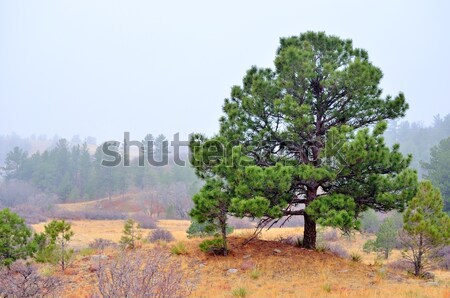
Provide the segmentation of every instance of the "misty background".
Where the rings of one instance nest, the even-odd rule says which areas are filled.
[[[324,32],[353,40],[355,46],[368,50],[370,59],[385,72],[382,84],[386,94],[395,94],[403,90],[410,105],[406,120],[431,125],[435,114],[447,115],[450,111],[450,58],[448,54],[450,45],[448,12],[450,5],[443,1],[280,1],[229,1],[220,4],[207,1],[168,1],[163,3],[154,1],[0,1],[0,135],[45,136],[51,140],[55,135],[69,139],[78,134],[82,140],[91,135],[99,141],[123,139],[123,131],[129,131],[132,139],[140,140],[149,132],[162,133],[169,137],[179,131],[185,139],[190,132],[201,132],[211,135],[218,131],[218,122],[224,97],[228,97],[231,86],[240,84],[245,71],[253,65],[271,68],[280,37],[295,35],[310,30]]]
[[[280,1],[229,1],[222,3],[207,1],[171,1],[160,3],[153,1],[4,1],[0,2],[0,161],[4,181],[0,180],[0,206],[11,207],[21,215],[40,214],[38,218],[26,218],[30,222],[38,222],[56,215],[52,207],[55,203],[117,198],[129,203],[119,208],[128,212],[142,210],[157,217],[186,218],[192,205],[191,196],[202,186],[191,168],[175,166],[172,162],[163,168],[140,167],[107,169],[99,167],[102,141],[122,140],[124,132],[130,132],[130,140],[173,140],[173,134],[179,132],[181,141],[187,140],[190,133],[197,132],[212,135],[218,131],[221,107],[232,86],[240,84],[245,73],[251,66],[272,67],[280,37],[295,35],[310,30],[352,39],[355,47],[366,49],[372,62],[384,72],[382,84],[386,95],[404,92],[410,107],[405,118],[390,123],[385,135],[387,144],[400,143],[402,153],[413,153],[412,167],[418,170],[420,177],[425,173],[421,163],[429,160],[430,148],[450,136],[450,44],[448,12],[450,4],[439,1]],[[113,203],[105,207],[109,213],[84,213],[85,218],[124,218]],[[154,148],[145,148],[158,152],[160,143],[156,142]],[[74,215],[56,214],[62,218]]]

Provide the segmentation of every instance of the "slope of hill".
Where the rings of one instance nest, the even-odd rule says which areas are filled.
[[[160,220],[158,226],[171,231],[177,242],[183,242],[187,249],[187,254],[172,257],[182,261],[184,272],[193,277],[194,287],[190,297],[361,297],[369,298],[374,297],[450,297],[450,272],[435,271],[436,281],[428,281],[411,277],[404,272],[391,269],[387,264],[397,259],[401,254],[397,251],[389,261],[377,261],[374,254],[363,254],[361,250],[362,244],[367,238],[358,234],[351,240],[341,237],[333,244],[343,246],[349,252],[356,252],[362,254],[362,262],[356,262],[338,257],[328,252],[311,251],[280,242],[279,239],[301,234],[303,228],[278,228],[263,232],[261,237],[245,244],[252,230],[235,230],[230,239],[230,254],[226,257],[208,255],[201,252],[198,246],[202,239],[188,239],[185,232],[190,221]],[[117,249],[110,248],[102,252],[86,248],[90,242],[96,238],[104,238],[118,242],[123,226],[123,221],[72,221],[74,233],[73,246],[78,248],[79,252],[73,264],[62,275],[55,267],[51,267],[54,274],[61,277],[64,282],[64,292],[61,297],[91,297],[97,286],[96,272],[92,271],[90,267],[91,255],[102,253],[113,259],[121,252]],[[153,248],[156,244],[144,243],[140,250],[147,251]],[[163,244],[163,249],[170,251],[175,242]],[[39,231],[43,229],[43,223],[32,226]],[[143,237],[151,230],[143,230]],[[231,273],[228,269],[238,269],[235,273]]]

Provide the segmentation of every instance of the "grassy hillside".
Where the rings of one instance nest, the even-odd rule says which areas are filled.
[[[359,253],[362,257],[362,262],[356,262],[338,257],[327,251],[322,252],[306,250],[278,241],[294,235],[299,235],[303,228],[277,228],[262,232],[262,236],[245,245],[245,241],[253,230],[235,230],[230,239],[231,254],[226,257],[206,255],[197,248],[202,239],[188,239],[185,232],[190,221],[160,220],[157,226],[171,231],[175,238],[174,242],[162,245],[167,251],[178,242],[183,242],[187,249],[187,255],[172,256],[182,261],[183,269],[194,281],[194,288],[190,297],[370,297],[450,297],[450,272],[435,271],[437,281],[431,282],[414,278],[403,272],[389,268],[388,264],[399,258],[400,254],[397,250],[389,261],[379,261],[374,254],[364,254],[361,248],[367,237],[359,234],[350,239],[340,237],[332,244],[341,246],[351,253]],[[124,222],[120,220],[108,221],[82,221],[72,221],[75,234],[72,244],[79,251],[73,264],[63,275],[54,267],[46,265],[41,268],[49,274],[54,274],[61,277],[66,284],[61,297],[91,297],[97,286],[96,273],[90,270],[90,256],[100,253],[94,249],[87,249],[88,244],[96,238],[104,238],[117,242],[120,238]],[[102,252],[110,258],[114,258],[120,253],[118,249],[110,248]],[[156,245],[144,242],[140,250],[148,251]],[[32,226],[38,231],[43,230],[43,223]],[[237,269],[237,273],[229,273],[228,269]],[[144,236],[151,231],[143,229]]]

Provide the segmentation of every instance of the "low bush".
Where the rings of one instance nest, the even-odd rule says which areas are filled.
[[[26,223],[30,225],[33,224],[37,224],[42,222],[46,222],[49,218],[47,214],[48,212],[39,207],[37,207],[33,204],[29,204],[31,205],[23,205],[15,206],[15,207],[11,209],[20,216],[25,219]]]
[[[140,227],[146,229],[153,229],[157,228],[157,226],[156,222],[153,218],[148,215],[144,213],[138,213],[132,216],[132,218],[138,223],[139,223]]]
[[[119,211],[111,210],[104,210],[100,209],[94,210],[70,211],[68,210],[58,209],[49,213],[48,216],[52,218],[56,218],[68,220],[122,220],[126,218],[125,214]]]
[[[369,239],[371,240],[366,241],[363,246],[363,250],[365,253],[369,253],[375,251],[376,247],[375,246],[375,240]]]
[[[219,235],[220,231],[218,231],[217,226],[213,224],[209,223],[200,223],[196,221],[192,221],[187,231],[187,234],[188,238],[199,237],[201,238]],[[231,234],[233,232],[234,228],[230,226],[228,226],[226,230],[227,234]]]
[[[116,259],[100,264],[97,275],[98,283],[98,294],[102,297],[148,297],[171,298],[181,298],[189,296],[192,288],[192,283],[186,277],[181,268],[180,262],[170,257],[170,254],[160,249],[154,249],[149,252],[135,251],[130,251],[123,254]]]
[[[261,274],[261,272],[258,268],[254,268],[254,270],[253,268],[250,274],[251,278],[255,280],[259,278]]]
[[[352,253],[350,256],[350,259],[354,262],[360,263],[362,260],[362,258],[360,254],[356,253]]]
[[[101,238],[96,238],[95,240],[89,243],[89,247],[94,249],[103,250],[107,247],[114,247],[118,245],[114,242],[110,240]]]
[[[20,261],[16,261],[9,267],[4,267],[0,269],[0,297],[26,297],[35,298],[55,295],[60,285],[60,280],[52,276],[43,276],[39,274],[37,268],[34,266]]]
[[[408,261],[403,259],[401,259],[391,262],[389,262],[387,266],[391,269],[400,271],[409,272],[413,272],[414,269],[412,263]]]
[[[242,298],[247,297],[248,293],[247,289],[243,287],[239,287],[241,288],[234,289],[232,292],[232,294],[235,298],[236,297]]]
[[[347,259],[349,258],[349,255],[347,251],[341,246],[337,244],[332,244],[334,245],[328,245],[327,249],[333,254],[339,257]]]
[[[171,233],[171,232],[164,229],[157,229],[152,231],[151,231],[148,236],[148,240],[150,243],[154,243],[159,241],[170,242],[175,240],[175,239]]]
[[[183,242],[179,242],[171,248],[171,253],[177,255],[184,255],[188,252],[186,247]]]
[[[278,240],[279,242],[291,245],[298,247],[302,247],[303,245],[303,236],[288,236],[286,237],[280,237]]]
[[[444,270],[450,270],[450,246],[446,246],[437,251],[437,252],[433,257],[434,260],[436,261],[437,265],[438,268]]]
[[[215,255],[224,255],[224,251],[226,250],[226,244],[222,238],[215,238],[213,239],[208,239],[201,242],[199,246],[201,251],[207,253],[211,253]]]
[[[338,240],[339,238],[337,231],[333,229],[334,230],[330,230],[326,231],[322,234],[322,238],[324,241],[333,242]]]

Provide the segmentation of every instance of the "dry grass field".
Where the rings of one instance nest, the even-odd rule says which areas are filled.
[[[303,228],[276,228],[263,232],[259,238],[243,246],[244,240],[252,234],[253,230],[235,230],[230,239],[231,254],[225,257],[206,255],[199,250],[198,245],[202,239],[188,239],[185,232],[190,221],[172,220],[159,220],[157,226],[171,231],[177,242],[183,242],[187,248],[187,254],[173,257],[181,259],[184,268],[196,281],[191,297],[353,297],[401,297],[410,298],[429,297],[450,298],[450,272],[435,272],[437,281],[431,282],[409,276],[404,272],[387,269],[386,262],[375,262],[376,254],[364,254],[361,248],[367,237],[357,234],[350,239],[341,237],[333,243],[343,246],[349,253],[354,252],[362,256],[361,263],[337,257],[328,252],[311,251],[282,243],[278,239],[301,234]],[[96,275],[89,270],[89,255],[99,253],[94,250],[82,250],[96,238],[103,238],[118,242],[121,236],[124,221],[120,220],[88,221],[71,221],[75,235],[71,244],[81,251],[72,265],[63,275],[52,269],[67,282],[63,297],[91,297],[96,284]],[[105,252],[110,258],[118,254],[117,250],[110,249]],[[401,252],[395,251],[389,261],[389,263],[399,258]],[[44,224],[37,224],[32,227],[38,231],[43,230]],[[153,244],[144,243],[142,250],[151,249]],[[238,269],[237,273],[230,274],[226,271],[231,268]],[[167,250],[176,243],[172,242],[166,245]],[[143,230],[144,237],[151,230]]]

